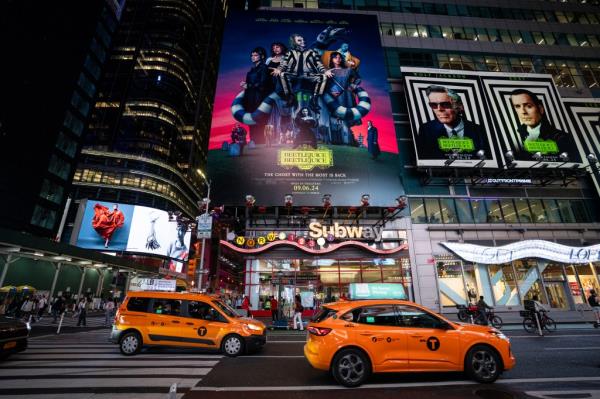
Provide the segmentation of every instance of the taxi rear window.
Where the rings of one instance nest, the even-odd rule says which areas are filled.
[[[322,307],[314,316],[312,319],[313,322],[320,322],[336,314],[338,312],[335,310],[330,308],[324,307]]]
[[[144,312],[148,312],[148,306],[151,298],[141,297],[131,297],[128,302],[127,305],[127,310],[129,311]]]

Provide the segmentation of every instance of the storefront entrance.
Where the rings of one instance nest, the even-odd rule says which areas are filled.
[[[292,307],[296,295],[300,295],[303,307],[309,312],[313,312],[319,308],[321,304],[335,301],[349,297],[348,287],[350,283],[394,283],[403,285],[409,299],[413,298],[409,258],[343,259],[321,259],[315,258],[277,259],[247,259],[244,281],[245,285],[244,294],[249,296],[252,310],[270,312],[268,299],[273,296],[278,300],[280,313],[290,318],[293,312]]]

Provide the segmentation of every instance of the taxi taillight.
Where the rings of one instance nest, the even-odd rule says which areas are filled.
[[[307,329],[309,333],[310,333],[317,336],[324,336],[330,333],[333,330],[330,328],[325,328],[309,326]]]

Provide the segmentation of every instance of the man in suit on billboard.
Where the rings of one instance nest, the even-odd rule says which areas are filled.
[[[527,159],[531,159],[531,155],[539,151],[544,155],[556,155],[560,153],[566,152],[572,160],[577,158],[577,149],[571,135],[558,129],[551,124],[546,116],[543,104],[536,94],[526,89],[515,89],[511,94],[511,103],[519,119],[520,124],[517,129],[522,147],[517,150],[516,158]]]
[[[436,159],[445,160],[455,153],[469,153],[474,154],[482,148],[489,157],[489,147],[486,143],[484,129],[479,125],[467,120],[464,116],[464,108],[460,96],[452,90],[442,86],[432,85],[426,88],[426,94],[428,98],[428,105],[432,109],[436,119],[420,126],[417,138],[417,154],[420,159]]]

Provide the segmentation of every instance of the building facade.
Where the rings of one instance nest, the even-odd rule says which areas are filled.
[[[560,178],[558,174],[533,174],[532,170],[490,172],[450,176],[441,173],[451,168],[430,169],[418,167],[409,114],[411,105],[408,101],[402,67],[419,67],[460,71],[549,74],[562,98],[584,103],[598,104],[600,68],[598,25],[600,21],[600,8],[597,1],[516,1],[493,5],[480,0],[440,1],[345,0],[297,1],[262,1],[262,9],[289,12],[294,10],[377,15],[382,43],[385,52],[389,91],[401,160],[397,170],[410,206],[385,228],[397,232],[395,246],[407,245],[401,256],[382,257],[369,252],[331,256],[315,253],[306,258],[287,238],[290,251],[279,257],[268,251],[249,253],[247,245],[231,245],[237,236],[230,236],[227,244],[222,244],[224,253],[234,250],[244,272],[245,293],[258,301],[252,305],[258,309],[267,295],[277,295],[285,284],[296,295],[310,290],[319,299],[344,296],[348,282],[389,282],[397,277],[403,279],[411,299],[442,312],[455,312],[455,306],[484,296],[488,303],[500,310],[518,309],[525,300],[537,295],[543,303],[556,310],[574,310],[586,301],[591,289],[600,289],[598,248],[587,248],[600,243],[600,222],[598,210],[597,167],[598,147],[588,147],[582,151],[581,173],[568,172],[569,179]],[[377,216],[360,221],[365,227],[385,219],[386,209],[373,210]],[[247,224],[244,236],[266,237],[266,230]],[[306,224],[292,233],[306,237],[310,220],[319,221],[319,216],[304,215]],[[333,281],[328,273],[337,275],[335,294],[328,293],[327,282]],[[290,235],[285,228],[274,222],[267,230]],[[266,210],[265,225],[277,218]],[[517,244],[529,249],[523,252],[513,248]],[[499,257],[497,253],[510,253],[513,257]],[[384,249],[384,242],[373,246]],[[592,125],[598,121],[591,115]],[[336,211],[343,215],[348,209]]]

